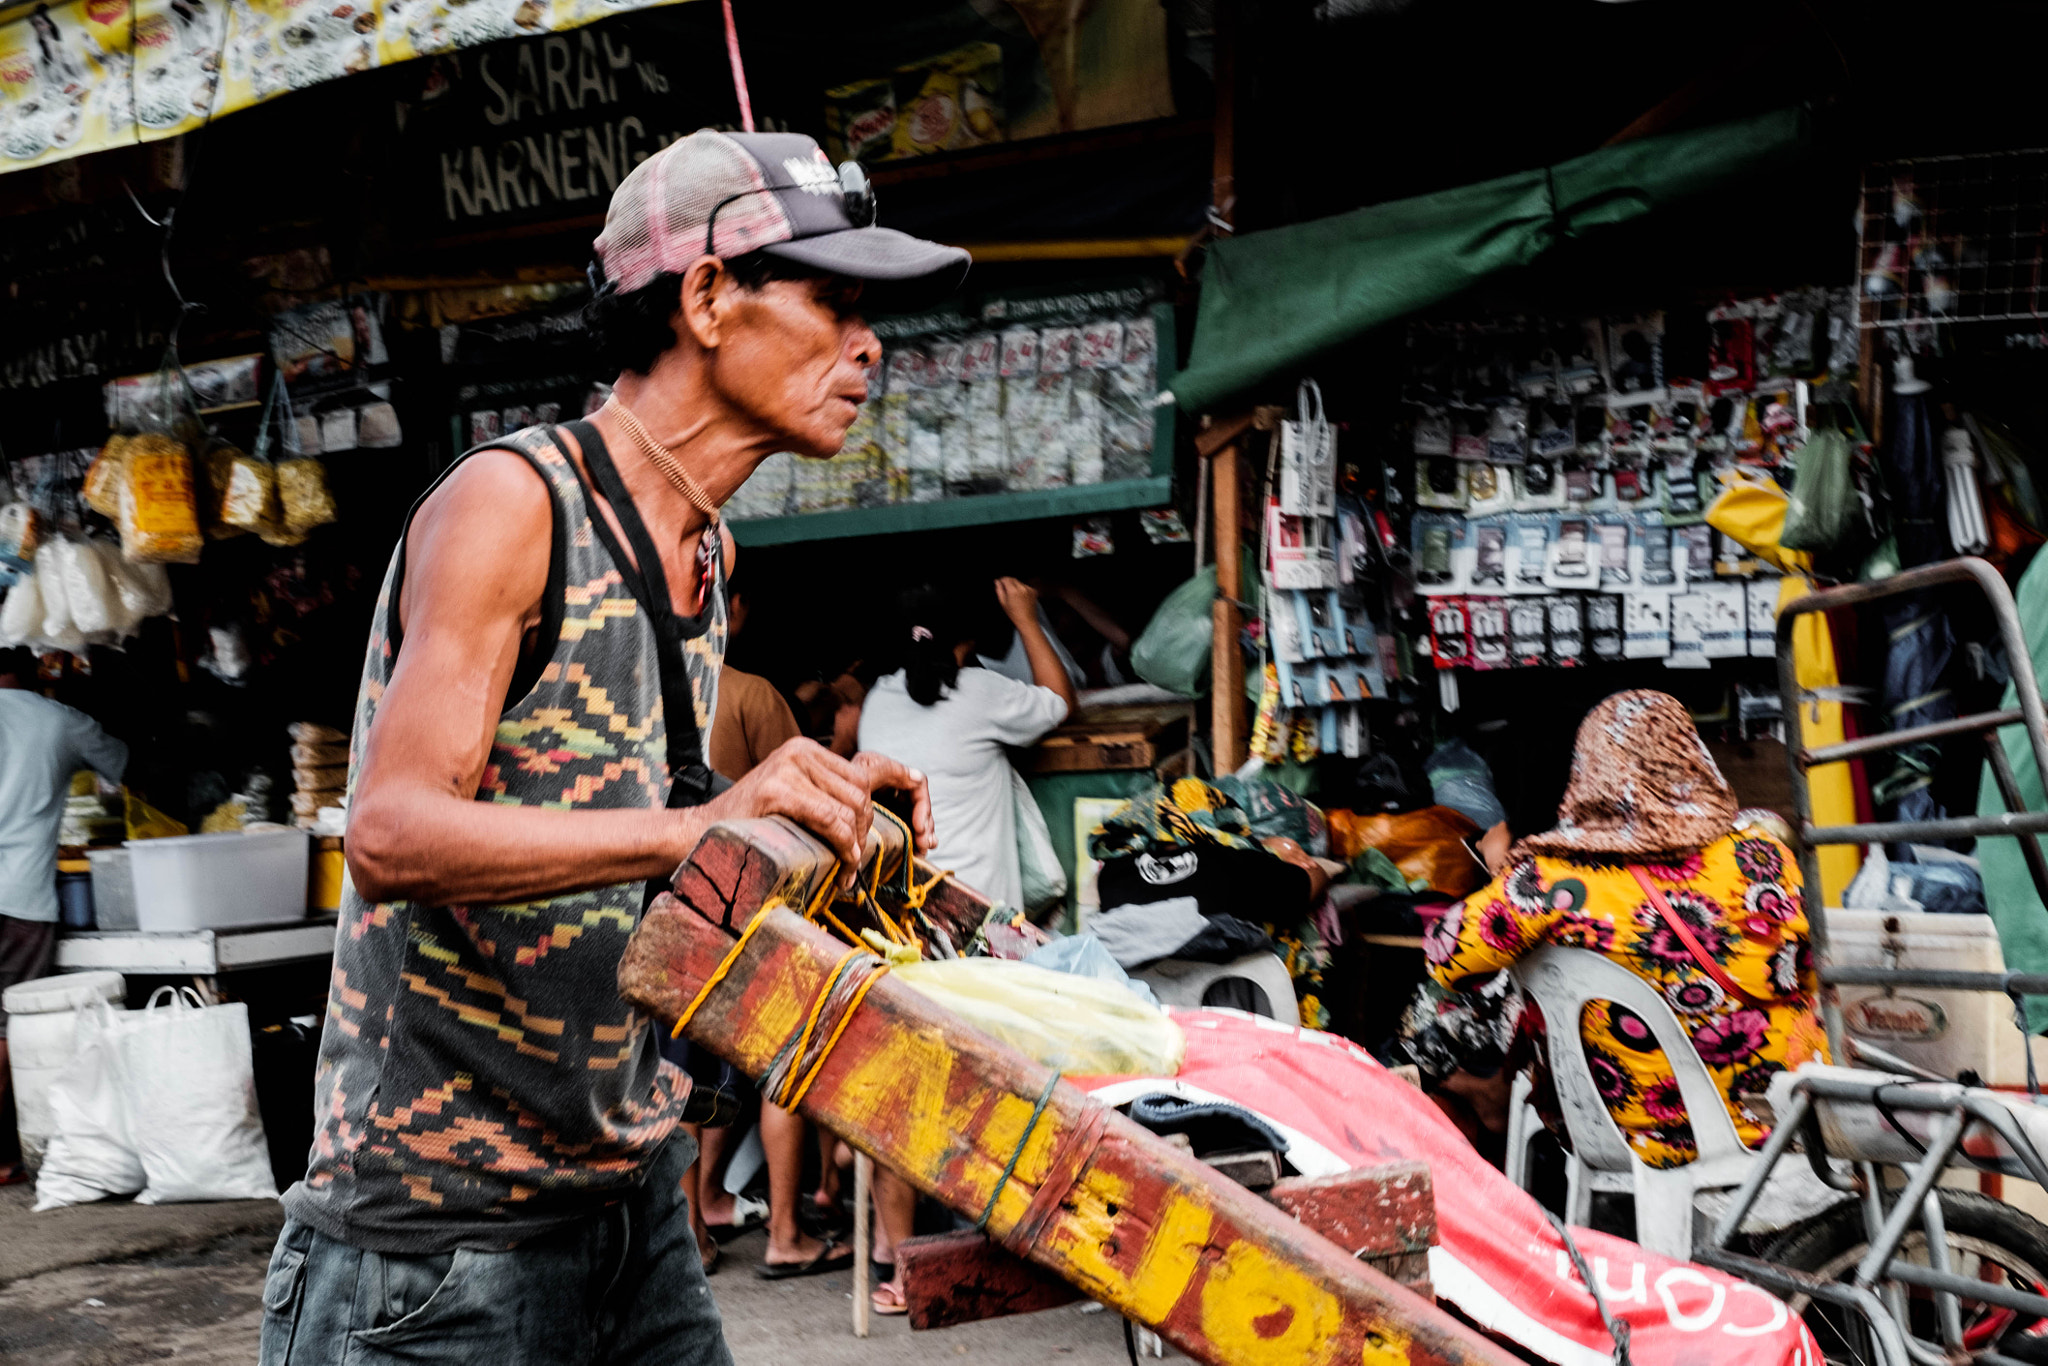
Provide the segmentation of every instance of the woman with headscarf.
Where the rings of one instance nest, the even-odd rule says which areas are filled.
[[[1545,943],[1596,950],[1655,986],[1691,1036],[1696,1051],[1721,1089],[1741,1140],[1756,1147],[1769,1128],[1740,1098],[1764,1092],[1773,1074],[1825,1056],[1798,866],[1788,847],[1760,823],[1739,819],[1734,795],[1681,704],[1666,694],[1639,689],[1609,697],[1590,713],[1579,730],[1569,785],[1553,830],[1521,840],[1498,879],[1450,909],[1426,934],[1425,948],[1431,975],[1443,987],[1468,991],[1491,986],[1502,969]],[[1613,1003],[1591,1002],[1577,1023],[1593,1078],[1618,1128],[1642,1162],[1667,1169],[1698,1155],[1675,1075],[1643,1020]],[[1575,1022],[1549,1021],[1549,1029],[1571,1028]]]

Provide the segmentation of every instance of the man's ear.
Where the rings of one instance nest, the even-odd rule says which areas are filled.
[[[673,323],[679,337],[687,333],[705,350],[715,349],[721,342],[725,311],[735,284],[719,257],[704,255],[695,259],[684,272],[679,294],[678,311]]]

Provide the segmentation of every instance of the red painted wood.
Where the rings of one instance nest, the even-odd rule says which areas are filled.
[[[990,1241],[985,1235],[967,1230],[908,1239],[897,1246],[897,1264],[903,1283],[911,1329],[933,1329],[1059,1306],[1080,1298],[1079,1292],[1053,1271],[1029,1264]]]
[[[989,1209],[989,1232],[1009,1250],[1060,1274],[1082,1292],[1151,1327],[1198,1361],[1265,1366],[1378,1366],[1513,1362],[1505,1352],[1284,1212],[1062,1082],[1034,1127],[1026,1125],[1052,1074],[885,974],[852,1017],[800,1109],[949,1207],[975,1218]],[[720,825],[645,918],[620,966],[621,994],[661,1019],[675,1019],[728,957],[732,932],[771,897],[796,904],[830,870],[829,854],[785,821]],[[758,1078],[803,1026],[845,947],[789,910],[769,912],[688,1029],[688,1036]]]

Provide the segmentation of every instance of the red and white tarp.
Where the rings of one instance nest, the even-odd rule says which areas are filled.
[[[1437,1107],[1358,1047],[1337,1036],[1229,1011],[1174,1011],[1187,1037],[1187,1060],[1176,1079],[1097,1079],[1080,1083],[1111,1105],[1155,1091],[1236,1103],[1272,1122],[1290,1142],[1288,1160],[1306,1175],[1324,1175],[1395,1160],[1421,1160],[1431,1166],[1440,1239],[1429,1260],[1436,1295],[1476,1322],[1560,1366],[1613,1366],[1613,1343],[1554,1229],[1537,1202],[1484,1160]],[[1821,1366],[1822,1357],[1806,1327],[1780,1300],[1758,1287],[1714,1270],[1657,1256],[1626,1240],[1588,1230],[1572,1233],[1613,1315],[1628,1322],[1635,1366]]]

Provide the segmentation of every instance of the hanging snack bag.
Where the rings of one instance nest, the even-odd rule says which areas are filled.
[[[185,447],[167,435],[144,432],[131,441],[122,479],[118,518],[124,554],[132,561],[163,563],[198,563],[203,545],[194,492],[192,463]]]
[[[0,507],[0,582],[4,582],[7,575],[28,571],[35,556],[40,537],[40,519],[34,508],[25,501],[11,501]]]
[[[83,499],[92,510],[110,519],[118,519],[120,512],[120,500],[128,456],[135,438],[125,433],[117,433],[111,437],[85,474],[82,489]]]
[[[338,515],[319,460],[305,454],[298,439],[299,423],[292,412],[290,396],[281,374],[274,378],[272,390],[258,433],[257,459],[270,459],[274,465],[284,537],[301,539],[313,528],[336,521]],[[275,544],[291,544],[297,542],[280,538]]]

